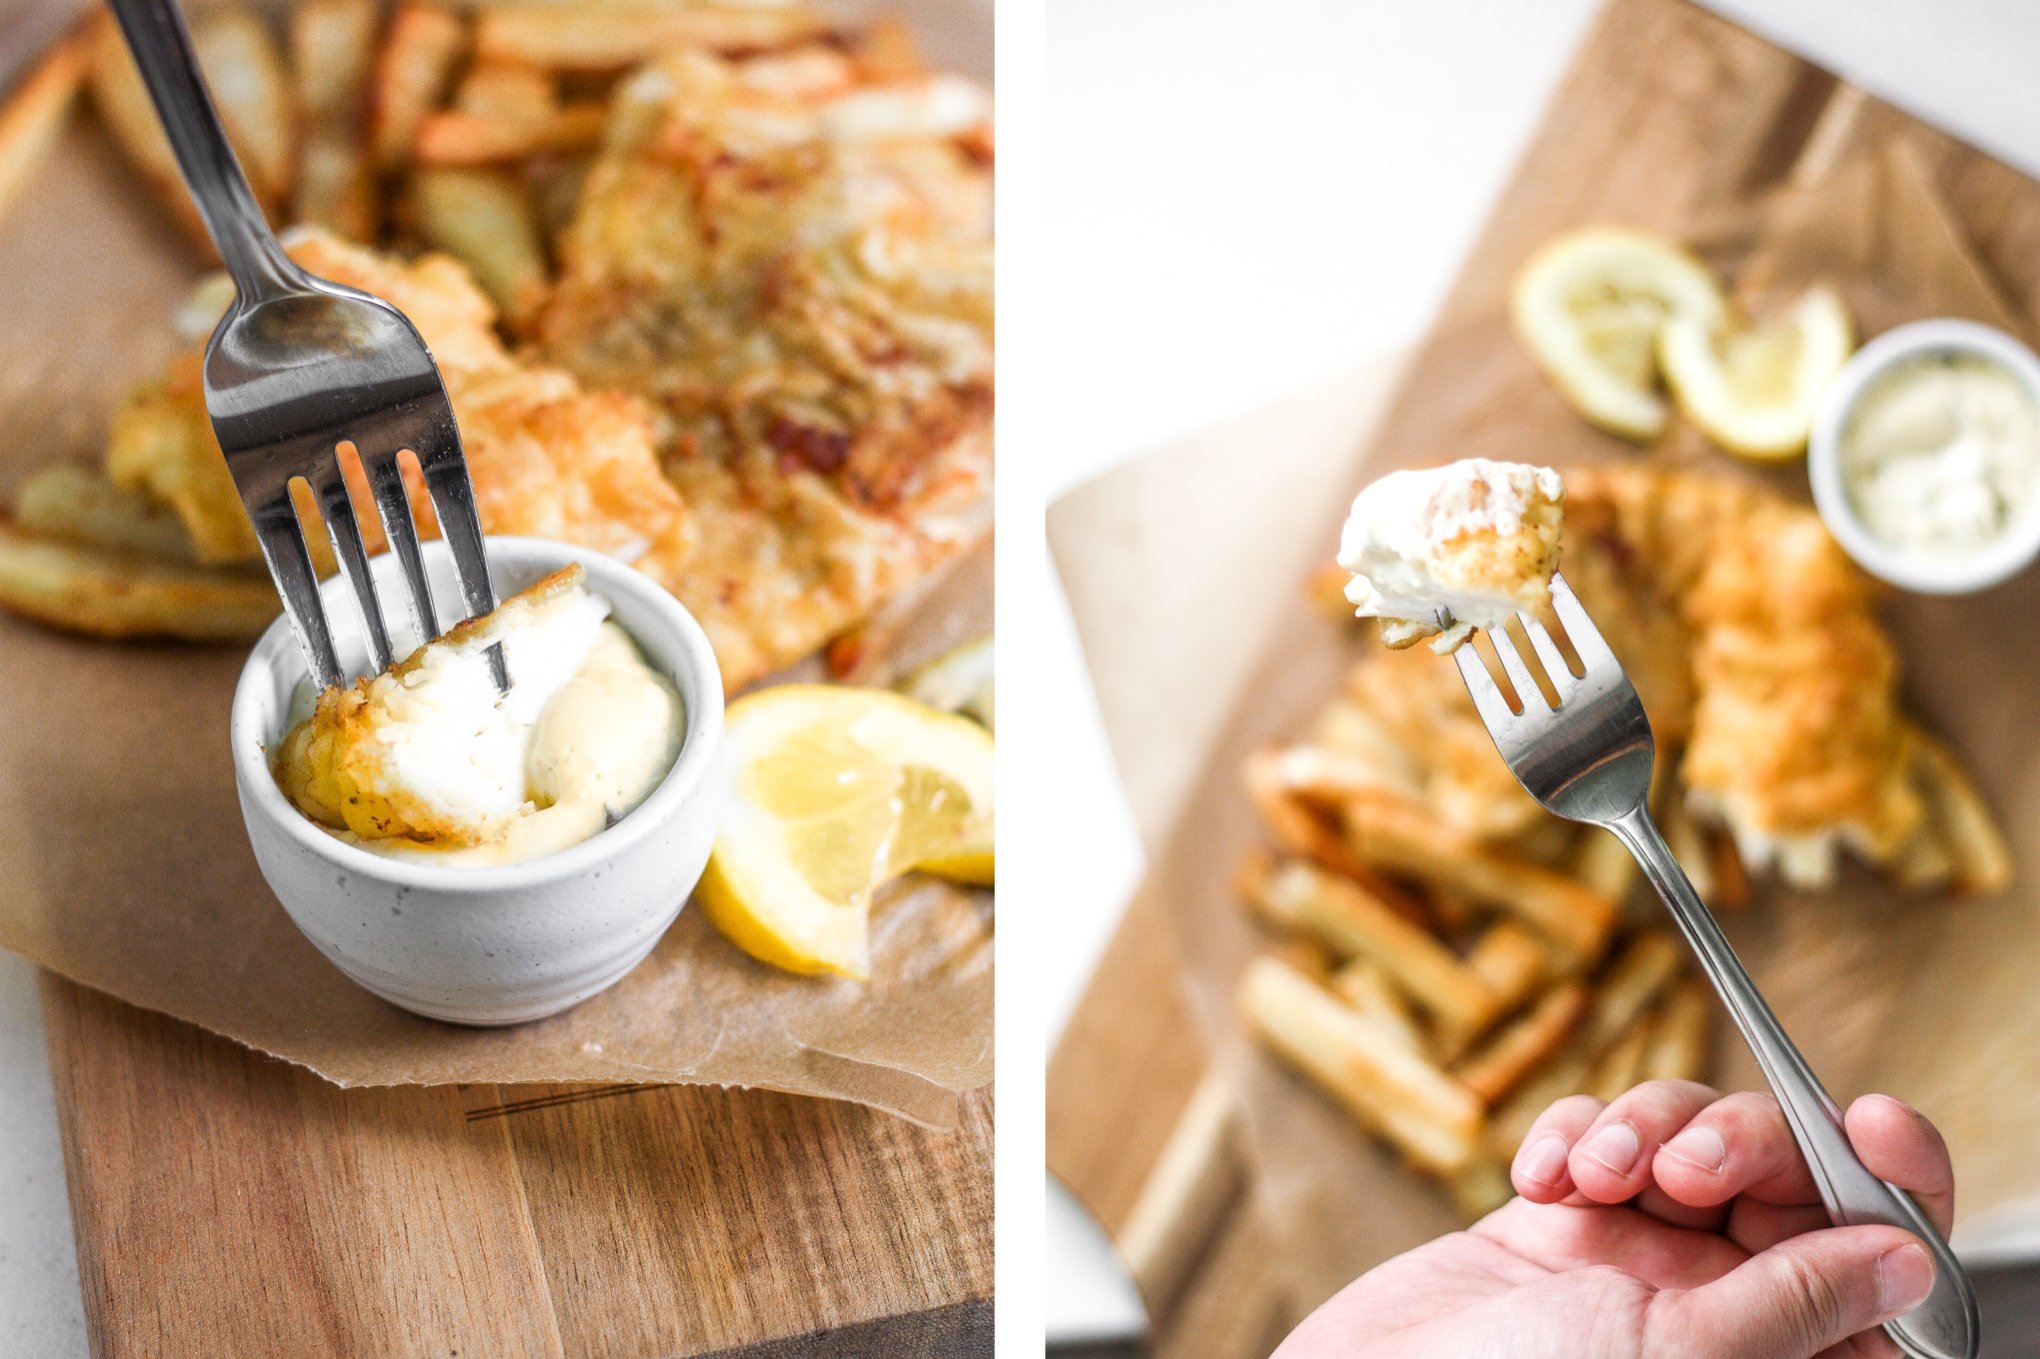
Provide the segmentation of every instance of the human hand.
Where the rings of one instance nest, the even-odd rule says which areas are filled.
[[[1933,1284],[1934,1261],[1913,1235],[1895,1227],[1832,1227],[1776,1100],[1766,1093],[1720,1094],[1691,1081],[1653,1081],[1608,1103],[1581,1094],[1553,1103],[1527,1134],[1511,1168],[1518,1197],[1474,1225],[1383,1263],[1331,1298],[1277,1349],[1275,1359],[1835,1359],[1888,1359],[1900,1352],[1877,1326],[1924,1301]],[[1849,1107],[1844,1125],[1857,1154],[1872,1172],[1915,1195],[1929,1220],[1945,1235],[1952,1220],[1953,1180],[1946,1144],[1925,1117],[1893,1098],[1870,1094]]]

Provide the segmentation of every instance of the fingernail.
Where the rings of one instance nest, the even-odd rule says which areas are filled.
[[[1934,1263],[1926,1250],[1918,1244],[1909,1244],[1892,1250],[1880,1258],[1877,1271],[1881,1315],[1896,1316],[1909,1311],[1924,1301],[1932,1290],[1935,1274]]]
[[[1596,1132],[1581,1146],[1582,1153],[1597,1164],[1618,1175],[1626,1175],[1634,1168],[1640,1153],[1640,1142],[1636,1129],[1627,1121],[1610,1124]]]
[[[1568,1161],[1569,1150],[1565,1138],[1554,1132],[1547,1132],[1523,1147],[1519,1153],[1515,1167],[1528,1180],[1539,1185],[1554,1185],[1559,1183]]]
[[[1702,1124],[1684,1129],[1661,1149],[1661,1154],[1710,1174],[1719,1174],[1725,1168],[1726,1152],[1724,1141],[1718,1131]]]

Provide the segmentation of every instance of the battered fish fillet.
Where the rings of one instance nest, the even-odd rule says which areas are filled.
[[[1800,885],[1825,885],[1845,844],[1873,864],[1891,865],[1927,828],[1916,763],[1921,738],[1898,704],[1896,655],[1874,612],[1874,587],[1845,557],[1813,512],[1739,479],[1626,466],[1566,472],[1565,576],[1628,671],[1649,713],[1663,760],[1672,760],[1691,807],[1727,828],[1746,862]],[[1430,804],[1456,826],[1497,839],[1521,833],[1531,821],[1526,799],[1492,757],[1476,758],[1486,734],[1450,667],[1376,655],[1348,681],[1348,694],[1401,741]]]
[[[682,516],[681,498],[661,472],[653,447],[651,414],[640,400],[624,393],[587,391],[566,371],[526,364],[507,351],[493,329],[495,309],[461,264],[437,254],[406,264],[313,228],[289,233],[291,256],[315,274],[362,289],[396,304],[417,326],[440,367],[459,425],[485,531],[539,536],[587,546],[630,560],[672,529]],[[256,559],[259,549],[204,411],[200,348],[175,359],[166,375],[131,392],[115,416],[106,459],[110,478],[175,509],[203,562]],[[422,485],[412,483],[413,508],[426,532],[437,532]],[[373,511],[359,515],[371,551],[383,544]],[[364,485],[358,486],[357,504],[370,506]]]
[[[583,568],[573,565],[539,581],[482,618],[466,620],[379,675],[332,687],[319,695],[312,713],[289,730],[275,758],[276,778],[285,795],[312,821],[368,839],[400,838],[451,846],[476,845],[495,835],[518,816],[525,801],[525,773],[518,744],[484,656],[489,646],[513,633],[552,630],[569,637],[597,625],[608,610],[585,592]]]
[[[990,169],[980,150],[989,104],[976,88],[947,77],[907,77],[845,90],[747,78],[742,64],[691,51],[665,57],[633,76],[616,98],[606,145],[561,242],[561,279],[535,325],[539,351],[589,384],[641,393],[658,407],[664,466],[689,508],[638,565],[673,590],[705,624],[732,685],[805,655],[862,620],[888,596],[970,545],[989,525],[993,376]]]

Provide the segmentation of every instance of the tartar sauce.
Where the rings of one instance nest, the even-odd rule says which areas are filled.
[[[1851,411],[1840,441],[1840,474],[1852,508],[1870,534],[1900,549],[1942,559],[1966,557],[1993,542],[2033,510],[2040,490],[2040,407],[2022,380],[1998,361],[1976,353],[1922,353],[1896,364],[1864,390]]]

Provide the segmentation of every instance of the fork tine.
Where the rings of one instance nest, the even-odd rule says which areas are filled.
[[[411,607],[420,645],[441,635],[429,583],[423,566],[420,544],[396,450],[366,454],[358,449],[386,536],[399,561],[408,587]]]
[[[1505,628],[1496,627],[1484,630],[1494,648],[1496,655],[1508,675],[1526,714],[1533,702],[1548,709],[1548,704]],[[1462,645],[1461,651],[1468,649]]]
[[[1517,616],[1553,686],[1554,691],[1562,701],[1579,685],[1580,680],[1573,675],[1568,664],[1556,643],[1542,623],[1527,611],[1519,611]]]
[[[287,489],[280,487],[274,500],[250,516],[262,551],[301,649],[306,656],[315,690],[321,693],[341,682],[342,675],[330,631],[320,601],[317,578]]]
[[[1458,647],[1453,654],[1466,686],[1480,716],[1491,733],[1500,732],[1517,720],[1517,715],[1510,710],[1504,697],[1474,647],[1468,642]]]
[[[414,440],[412,451],[416,454],[440,524],[441,535],[450,549],[468,616],[475,617],[490,612],[495,606],[493,586],[488,575],[472,484],[457,429],[452,425],[449,406],[446,420],[432,419]]]
[[[1610,669],[1621,671],[1621,665],[1560,573],[1554,573],[1551,582],[1551,595],[1555,611],[1587,673]]]
[[[336,452],[319,455],[306,471],[341,568],[353,590],[366,635],[372,668],[377,675],[388,669],[392,661],[391,645],[357,520]]]

